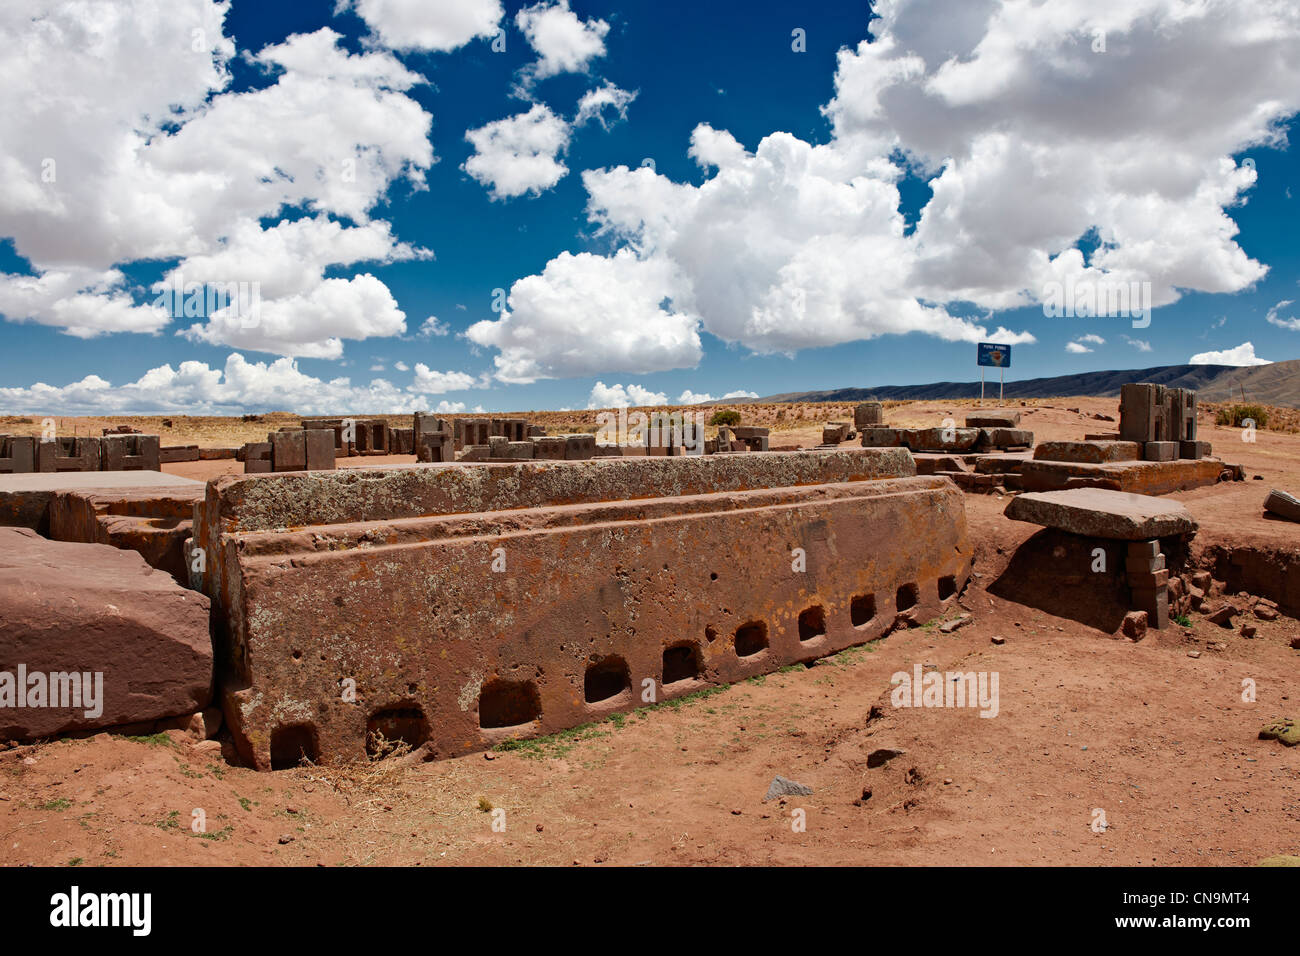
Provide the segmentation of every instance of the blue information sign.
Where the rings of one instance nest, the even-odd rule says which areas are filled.
[[[1009,368],[1011,364],[1011,346],[991,343],[978,343],[978,365],[982,366],[1002,368]]]

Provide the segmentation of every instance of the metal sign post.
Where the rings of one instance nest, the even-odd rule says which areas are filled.
[[[979,343],[977,347],[977,362],[981,369],[981,392],[980,401],[981,407],[984,399],[984,384],[985,380],[983,368],[988,367],[996,367],[1000,370],[999,393],[999,403],[1003,403],[1004,395],[1004,373],[1011,363],[1011,345],[988,343]]]

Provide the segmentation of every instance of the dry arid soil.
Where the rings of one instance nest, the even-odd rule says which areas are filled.
[[[262,774],[225,763],[218,745],[174,731],[141,740],[110,735],[13,747],[0,753],[0,864],[107,865],[640,864],[998,864],[1253,865],[1269,857],[1300,854],[1300,749],[1257,739],[1260,726],[1280,716],[1300,717],[1300,623],[1288,617],[1258,622],[1253,640],[1194,615],[1191,627],[1173,626],[1138,643],[988,592],[1016,550],[1038,528],[1003,518],[1007,497],[967,495],[967,513],[977,551],[974,576],[960,603],[972,622],[948,634],[935,621],[824,660],[498,752],[406,767],[396,760],[338,769],[308,767]],[[1198,540],[1297,547],[1300,526],[1263,518],[1262,501],[1273,486],[1300,493],[1300,434],[1264,430],[1253,445],[1206,414],[1200,427],[1220,458],[1245,465],[1248,481],[1177,493],[1202,523]],[[890,676],[918,665],[999,673],[999,712],[983,719],[977,710],[891,708]],[[1092,415],[1119,416],[1113,398],[1032,401],[1020,409],[1039,440],[1072,439],[1117,427]],[[777,424],[793,443],[816,443],[822,421],[851,415],[850,408],[741,408],[749,422]],[[259,438],[273,424],[208,421],[163,440],[221,444]],[[894,404],[885,411],[890,424],[932,424],[964,414],[971,402]],[[802,782],[813,794],[762,802],[774,774]],[[905,751],[880,767],[868,768],[868,755],[885,747]],[[177,475],[234,464],[210,462],[164,466]],[[206,815],[206,834],[189,828],[196,809]],[[1247,677],[1258,687],[1255,703],[1241,699]],[[530,416],[553,428],[561,420]]]

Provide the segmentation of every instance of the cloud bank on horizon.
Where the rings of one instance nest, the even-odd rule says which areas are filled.
[[[706,336],[759,356],[914,333],[947,342],[1034,343],[1032,333],[996,322],[998,313],[1039,304],[1049,284],[1149,283],[1154,306],[1170,305],[1189,292],[1236,293],[1258,284],[1269,268],[1242,249],[1231,212],[1255,183],[1255,168],[1232,157],[1251,146],[1285,147],[1284,124],[1300,110],[1300,8],[1285,0],[1058,0],[1046,5],[1017,0],[881,0],[860,44],[838,54],[825,143],[774,130],[749,150],[728,131],[699,123],[683,146],[699,168],[699,182],[676,181],[648,166],[582,169],[587,222],[608,251],[560,251],[535,273],[514,279],[498,316],[470,323],[461,334],[491,360],[490,368],[438,370],[417,363],[403,384],[304,375],[295,359],[342,360],[348,343],[446,334],[446,325],[412,322],[381,275],[384,266],[428,262],[435,253],[399,237],[390,207],[422,189],[435,161],[434,117],[415,96],[429,81],[421,58],[458,55],[514,29],[534,57],[518,74],[514,94],[527,105],[475,129],[449,132],[474,146],[462,169],[497,202],[530,202],[569,175],[566,155],[575,132],[635,121],[636,94],[599,77],[614,35],[606,17],[579,15],[566,0],[540,0],[509,14],[500,0],[340,0],[369,30],[356,51],[328,26],[250,51],[228,34],[224,0],[104,0],[94,8],[56,0],[13,0],[0,6],[3,138],[0,142],[0,233],[31,269],[0,274],[0,313],[8,323],[37,323],[79,338],[162,334],[231,350],[222,369],[194,360],[162,365],[131,383],[111,384],[93,370],[73,385],[0,387],[4,407],[22,411],[220,411],[288,405],[304,411],[406,411],[447,392],[586,376],[641,375],[700,366]],[[166,263],[161,283],[258,282],[262,299],[256,322],[230,308],[179,317],[129,277],[135,264]],[[567,74],[589,80],[589,91],[562,110],[538,98],[546,81]],[[638,385],[597,385],[589,400],[609,406],[668,395]],[[1260,364],[1252,343],[1191,356],[1192,363]],[[900,184],[923,180],[931,192],[914,224],[904,220]],[[1274,327],[1300,332],[1286,299],[1267,316]],[[1066,350],[1089,353],[1099,336],[1078,336]]]

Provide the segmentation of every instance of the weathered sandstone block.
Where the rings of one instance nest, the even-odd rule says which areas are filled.
[[[854,426],[859,430],[865,427],[883,424],[883,405],[879,402],[865,402],[856,406],[854,414]]]
[[[1129,461],[1094,463],[1033,460],[1024,462],[1020,469],[1024,489],[1028,491],[1059,490],[1074,487],[1103,487],[1135,493],[1156,495],[1216,484],[1225,465],[1217,459],[1179,460],[1168,462]]]
[[[151,569],[139,554],[106,546],[49,541],[29,529],[0,529],[0,738],[31,739],[67,732],[148,721],[202,710],[211,700],[212,664],[208,597],[180,586],[168,575]],[[44,685],[44,705],[34,706],[33,694]],[[25,706],[17,706],[16,692],[26,690]],[[16,682],[20,667],[26,676],[24,688]],[[86,701],[85,691],[97,700]]]
[[[1194,534],[1198,524],[1185,506],[1178,502],[1122,492],[1088,488],[1062,491],[1022,494],[1011,500],[1005,511],[1006,517],[1090,537],[1136,541]]]
[[[101,471],[160,471],[160,437],[156,435],[134,434],[106,435],[99,439],[101,450]]]
[[[1033,458],[1037,460],[1082,463],[1100,463],[1141,460],[1143,456],[1142,446],[1135,442],[1111,441],[1052,441],[1039,443],[1035,448]]]
[[[75,491],[102,491],[107,494],[125,494],[134,489],[171,489],[179,487],[203,489],[203,483],[155,471],[109,472],[95,472],[0,475],[0,526],[27,527],[45,534],[49,534],[51,504],[55,496],[62,492]]]
[[[102,455],[101,439],[94,437],[82,437],[71,436],[38,441],[37,447],[37,471],[44,473],[72,471],[100,471]]]
[[[210,482],[199,538],[208,556],[207,588],[219,606],[226,719],[244,756],[261,769],[290,765],[302,755],[328,762],[362,756],[375,729],[446,756],[489,747],[506,737],[551,732],[640,704],[648,687],[659,700],[829,654],[887,633],[901,612],[923,620],[953,600],[969,575],[970,557],[961,492],[941,478],[888,477],[913,470],[906,451],[866,451],[444,466],[265,478],[223,478]],[[803,571],[791,567],[798,548]]]
[[[31,473],[36,470],[36,439],[29,436],[16,436],[0,435],[0,474],[22,474]]]
[[[1272,489],[1266,499],[1264,506],[1265,510],[1279,517],[1292,521],[1300,522],[1300,498],[1282,490]]]
[[[198,446],[193,444],[180,446],[161,446],[160,451],[160,463],[192,462],[201,460],[201,453]]]
[[[982,410],[965,417],[965,427],[976,428],[1006,428],[1015,429],[1019,427],[1021,416],[1018,411]]]
[[[1143,448],[1145,461],[1167,462],[1179,459],[1180,444],[1176,441],[1151,441],[1144,444]]]
[[[1002,427],[980,427],[976,446],[980,449],[1002,449],[1016,447],[1028,448],[1034,444],[1034,435],[1033,431],[1025,429]]]

